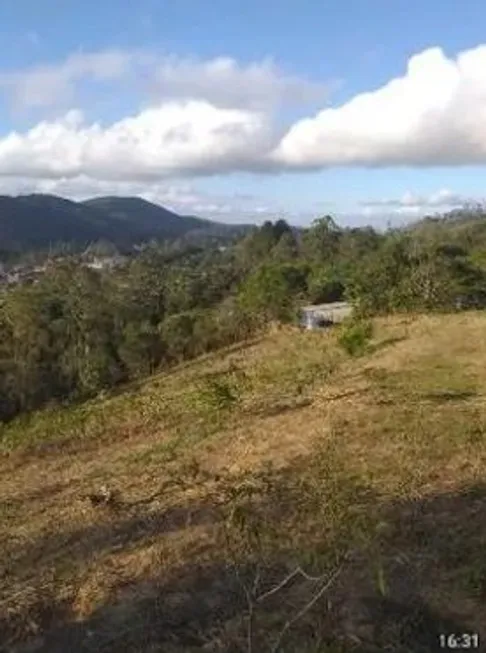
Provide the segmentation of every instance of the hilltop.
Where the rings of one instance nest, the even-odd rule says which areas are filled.
[[[173,240],[186,237],[231,236],[249,229],[248,225],[226,225],[197,217],[180,215],[165,208],[136,197],[101,197],[82,202],[76,202],[52,195],[32,194],[18,197],[0,196],[0,242],[3,253],[10,252],[42,250],[61,243],[69,243],[76,249],[82,249],[92,242],[101,240],[108,241],[123,249],[152,239]]]
[[[437,650],[439,633],[470,632],[485,638],[486,538],[484,467],[486,460],[486,315],[475,311],[457,314],[400,316],[374,319],[374,332],[361,356],[347,354],[339,344],[341,331],[302,332],[290,327],[266,331],[259,336],[79,406],[48,409],[1,427],[0,492],[2,496],[0,630],[8,650],[29,651],[218,651],[428,651]]]

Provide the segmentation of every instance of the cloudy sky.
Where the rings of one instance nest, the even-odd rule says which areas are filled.
[[[444,211],[486,198],[486,3],[482,0],[343,0],[339,2],[308,0],[142,0],[0,0],[0,193],[50,192],[77,199],[103,194],[138,195],[173,209],[234,222],[281,217],[303,225],[324,212],[336,215],[342,224],[380,224],[410,220],[422,214]]]

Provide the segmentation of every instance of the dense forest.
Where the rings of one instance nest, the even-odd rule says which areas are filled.
[[[484,305],[486,298],[486,220],[482,213],[464,211],[438,218],[428,218],[407,229],[379,233],[371,228],[340,228],[329,215],[315,221],[308,229],[296,231],[283,220],[265,223],[229,246],[202,247],[154,241],[117,270],[92,270],[80,264],[80,257],[74,254],[61,260],[51,259],[38,282],[0,289],[0,417],[3,421],[47,404],[85,400],[104,390],[251,336],[271,321],[294,322],[301,303],[320,303],[347,299],[354,304],[357,316],[404,311],[445,311]]]

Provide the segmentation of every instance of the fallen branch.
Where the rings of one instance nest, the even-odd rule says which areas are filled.
[[[295,617],[287,621],[280,633],[275,644],[272,649],[271,653],[277,653],[283,638],[289,629],[302,617],[308,612],[311,608],[331,586],[342,571],[342,564],[329,578],[325,584],[318,591],[314,596]]]
[[[326,576],[312,576],[306,573],[301,567],[297,567],[276,586],[272,589],[268,591],[256,598],[256,602],[260,602],[277,592],[290,582],[293,578],[299,575],[303,577],[307,580],[314,582],[319,582],[323,580]]]

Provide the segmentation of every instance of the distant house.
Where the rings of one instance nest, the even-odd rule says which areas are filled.
[[[125,263],[127,258],[123,256],[111,256],[107,257],[96,257],[91,261],[85,264],[87,267],[98,270],[113,269]]]
[[[301,308],[301,318],[300,325],[310,330],[333,325],[341,322],[352,314],[353,308],[348,302],[335,302],[318,305],[310,305]]]

